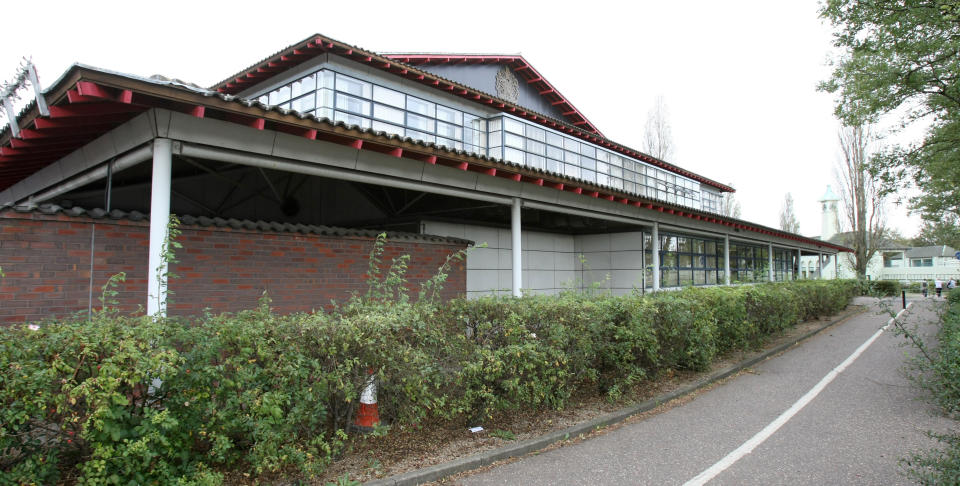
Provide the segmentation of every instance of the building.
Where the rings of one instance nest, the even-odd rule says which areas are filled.
[[[310,310],[363,285],[363,260],[359,257],[380,230],[394,232],[392,252],[441,257],[476,242],[464,268],[453,271],[453,295],[547,293],[590,285],[617,293],[682,286],[793,279],[802,255],[834,255],[843,246],[716,214],[721,195],[732,188],[609,139],[526,59],[514,55],[380,54],[315,34],[207,88],[160,76],[148,79],[74,64],[0,133],[0,266],[5,271],[2,319],[16,320],[46,301],[46,314],[88,309],[109,274],[128,272],[121,296],[129,306],[143,305],[149,313],[165,312],[165,276],[169,270],[182,276],[169,284],[176,296],[169,312],[186,313],[248,306],[266,289],[283,310]],[[180,262],[169,266],[162,246],[170,212],[183,216]],[[428,269],[418,268],[412,278],[425,279]]]
[[[881,244],[877,252],[868,262],[865,276],[871,280],[895,280],[904,282],[940,279],[945,280],[960,278],[960,252],[948,246],[943,245],[919,247],[908,247],[885,239]],[[838,258],[822,260],[822,268],[818,267],[818,259],[813,256],[804,256],[801,260],[800,274],[802,278],[816,278],[820,275],[824,278],[857,278],[852,253],[841,253]],[[822,209],[821,235],[817,238],[840,245],[851,245],[852,233],[840,231],[837,205],[839,199],[828,184],[825,194],[819,201]]]

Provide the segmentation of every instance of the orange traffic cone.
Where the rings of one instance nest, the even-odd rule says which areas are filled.
[[[360,396],[360,405],[358,411],[356,420],[354,424],[355,428],[363,432],[371,432],[380,422],[377,405],[375,377],[373,369],[368,369],[368,376],[365,387]]]

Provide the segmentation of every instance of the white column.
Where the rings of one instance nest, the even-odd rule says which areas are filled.
[[[834,278],[835,280],[839,278],[839,270],[838,257],[838,253],[834,253],[834,265],[835,271]]]
[[[768,256],[769,278],[769,282],[775,282],[775,277],[773,253],[773,248],[772,244],[768,244]]]
[[[159,138],[154,140],[153,149],[153,164],[151,198],[148,281],[147,315],[166,315],[167,263],[163,258],[167,229],[169,223],[171,186],[172,160],[172,140]]]
[[[511,210],[511,227],[512,249],[512,292],[514,297],[521,297],[522,277],[521,219],[521,209],[522,203],[520,198],[514,198]]]
[[[725,285],[730,285],[731,279],[730,256],[729,254],[730,252],[729,235],[725,235],[724,238],[724,282]]]
[[[817,254],[818,258],[817,273],[817,279],[819,280],[823,278],[823,274],[822,270],[823,264],[823,257],[822,253],[818,252]]]
[[[797,264],[795,268],[794,279],[795,280],[800,280],[801,273],[802,271],[802,266],[801,251],[799,248],[797,251]]]
[[[660,257],[659,226],[657,222],[654,222],[652,229],[652,246],[651,250],[652,260],[652,272],[653,276],[652,289],[654,291],[660,290],[660,278],[661,274],[660,269]]]

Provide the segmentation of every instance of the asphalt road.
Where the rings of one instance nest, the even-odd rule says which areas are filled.
[[[787,411],[887,323],[889,315],[870,310],[826,330],[782,354],[772,358],[683,405],[588,440],[537,454],[456,480],[456,484],[473,485],[512,484],[536,485],[575,484],[685,484],[736,450]],[[763,442],[713,477],[707,484],[750,485],[794,484],[911,484],[898,467],[898,458],[935,446],[925,431],[946,431],[958,427],[923,400],[921,392],[909,383],[904,373],[905,353],[913,351],[902,345],[905,339],[885,331],[810,401]],[[929,335],[935,331],[931,302],[917,302],[905,316],[909,324],[917,324]]]

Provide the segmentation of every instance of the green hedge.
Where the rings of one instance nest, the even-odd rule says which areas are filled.
[[[218,470],[233,468],[260,474],[319,473],[345,446],[368,369],[377,373],[380,417],[393,426],[444,420],[475,424],[499,413],[564,408],[574,393],[620,395],[631,385],[669,369],[705,370],[719,354],[760,345],[765,337],[807,319],[840,311],[857,291],[855,281],[807,281],[794,283],[688,289],[645,296],[610,297],[574,295],[459,300],[441,304],[425,297],[415,303],[379,289],[328,313],[276,315],[265,298],[260,308],[232,315],[202,316],[188,321],[124,316],[108,311],[86,318],[0,329],[0,483],[52,483],[71,475],[93,484],[146,483],[218,484],[221,480]],[[390,272],[384,279],[403,280]]]

